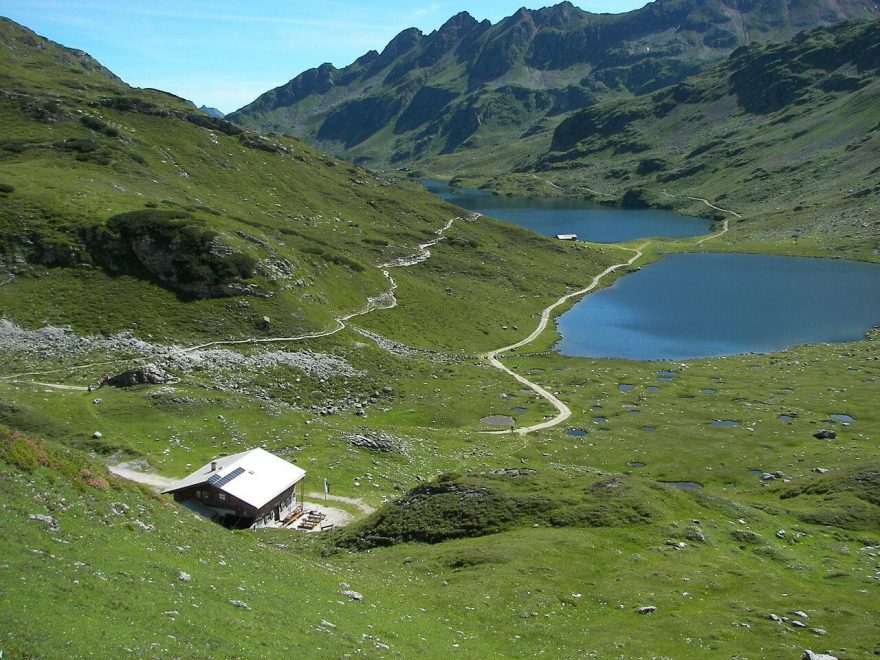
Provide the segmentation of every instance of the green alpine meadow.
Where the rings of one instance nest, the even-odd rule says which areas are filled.
[[[341,69],[329,64],[299,74],[229,115],[158,89],[131,86],[95,58],[0,17],[0,658],[769,658],[858,659],[880,655],[880,317],[872,317],[880,291],[880,11],[870,2],[657,0],[627,13],[593,14],[570,3],[520,11],[495,23],[460,12],[432,33],[413,28]],[[781,350],[715,348],[720,337],[705,337],[706,357],[639,360],[561,352],[557,317],[606,300],[606,317],[578,333],[620,327],[664,347],[640,313],[611,297],[628,282],[684,252],[832,260],[863,269],[865,280],[812,303],[809,315],[836,322],[841,307],[868,309],[868,326],[832,328],[824,342],[789,341]],[[709,233],[683,238],[645,235],[624,243],[594,242],[456,206],[423,187],[426,177],[449,182],[454,188],[534,216],[545,197],[596,213],[669,213],[707,218]],[[692,302],[683,293],[659,322],[680,319]]]

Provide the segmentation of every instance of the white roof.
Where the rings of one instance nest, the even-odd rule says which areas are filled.
[[[306,471],[260,448],[241,453],[216,459],[216,469],[212,471],[210,462],[183,479],[177,482],[163,492],[168,493],[204,483],[209,483],[220,490],[258,509],[304,478]]]

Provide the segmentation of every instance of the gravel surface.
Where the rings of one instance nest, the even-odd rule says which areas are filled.
[[[98,353],[111,354],[121,359],[146,358],[166,370],[179,373],[187,373],[197,369],[211,372],[241,370],[268,370],[284,367],[292,367],[318,378],[358,376],[362,374],[342,358],[308,350],[291,351],[275,350],[245,354],[227,349],[201,349],[191,350],[181,346],[155,344],[141,340],[126,332],[107,337],[90,335],[80,336],[66,328],[48,326],[37,330],[26,330],[5,319],[0,319],[0,353],[22,355],[41,360],[82,357]]]

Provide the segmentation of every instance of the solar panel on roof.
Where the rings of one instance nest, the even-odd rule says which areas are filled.
[[[207,481],[211,485],[220,488],[245,472],[244,468],[238,467],[224,476],[217,474],[210,476]]]

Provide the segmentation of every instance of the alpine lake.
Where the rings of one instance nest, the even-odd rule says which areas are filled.
[[[880,265],[847,260],[743,254],[691,253],[668,255],[634,273],[618,279],[612,286],[587,296],[556,319],[562,339],[556,347],[562,355],[647,360],[679,360],[748,353],[768,353],[801,344],[856,341],[880,321]],[[440,181],[427,180],[424,186],[441,198],[463,208],[532,229],[542,235],[576,234],[579,240],[602,243],[624,242],[651,237],[682,238],[709,233],[711,221],[662,210],[628,210],[597,205],[585,200],[496,196],[484,191],[452,188]]]

